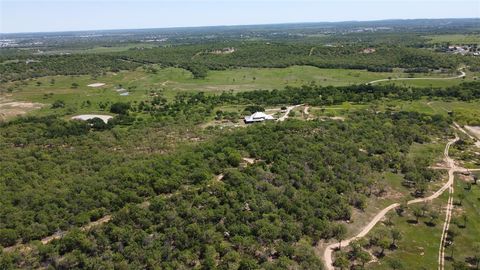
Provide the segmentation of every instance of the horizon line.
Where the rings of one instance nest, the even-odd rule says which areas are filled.
[[[433,18],[427,18],[411,18],[405,19],[399,18],[395,18],[372,20],[350,20],[328,21],[314,21],[280,22],[265,23],[253,24],[229,24],[203,25],[181,26],[152,27],[138,28],[94,29],[75,30],[41,31],[9,32],[0,32],[0,35],[31,34],[63,33],[89,32],[93,32],[97,31],[101,32],[112,31],[124,31],[147,30],[178,29],[206,28],[227,27],[235,27],[262,26],[276,25],[303,24],[319,24],[352,23],[392,21],[402,21],[425,20],[468,20],[466,19],[480,20],[480,17],[455,17]]]

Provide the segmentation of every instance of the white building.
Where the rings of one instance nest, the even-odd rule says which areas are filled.
[[[268,120],[274,120],[274,117],[270,115],[268,115],[262,112],[256,112],[250,116],[246,116],[244,119],[244,122],[247,123],[262,122]]]

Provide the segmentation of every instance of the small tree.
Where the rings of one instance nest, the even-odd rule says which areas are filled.
[[[477,270],[479,269],[480,263],[480,243],[475,243],[473,247],[474,255],[472,257],[472,263],[475,264]]]
[[[417,224],[418,222],[420,217],[422,217],[422,210],[418,208],[414,208],[413,211],[413,215],[415,216],[416,220],[415,220]]]
[[[393,220],[392,222],[393,216],[394,214],[391,212],[390,212],[386,214],[386,218],[385,225],[390,226],[394,225],[393,224]]]
[[[439,215],[437,211],[432,211],[429,213],[430,221],[429,220],[430,225],[435,226],[436,226],[436,223],[439,217]]]
[[[65,107],[65,102],[61,100],[56,100],[52,105],[51,107],[52,109],[63,108]]]
[[[362,268],[364,267],[366,263],[367,263],[372,259],[370,254],[367,252],[363,250],[362,251],[358,253],[357,257],[361,264],[362,264]]]
[[[426,201],[422,206],[421,208],[422,212],[422,217],[425,216],[426,212],[429,210],[429,206]]]
[[[404,268],[403,264],[399,260],[395,259],[390,259],[388,263],[391,268],[395,270],[399,270]]]
[[[449,248],[450,246],[450,257],[453,261],[454,259],[454,252],[455,248],[454,250],[455,245],[454,242],[451,242]]]
[[[397,229],[393,229],[390,231],[392,240],[391,246],[396,247],[396,242],[402,239],[403,236],[401,232]]]
[[[459,205],[462,205],[463,201],[464,200],[466,196],[464,192],[462,192],[458,194]]]
[[[334,227],[332,232],[333,234],[333,238],[335,238],[339,243],[339,249],[341,249],[341,241],[344,240],[347,232],[346,227],[342,225],[338,225]]]
[[[112,113],[121,114],[119,115],[124,115],[128,114],[128,110],[130,109],[130,104],[128,103],[118,102],[113,104],[112,104],[110,108],[110,112]]]
[[[461,217],[461,218],[463,222],[463,226],[465,229],[468,219],[468,217],[464,212]]]
[[[402,203],[396,208],[396,212],[399,216],[403,216],[403,215],[408,207],[407,203],[405,202],[403,203]]]
[[[334,264],[334,266],[339,268],[342,270],[348,268],[350,265],[350,263],[345,253],[343,252],[339,252],[339,253],[336,257]]]
[[[386,249],[390,246],[390,242],[388,238],[386,237],[382,237],[380,240],[379,238],[378,245],[381,249],[380,254],[379,254],[382,258],[384,255],[385,249]]]

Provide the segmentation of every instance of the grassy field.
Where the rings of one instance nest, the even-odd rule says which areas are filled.
[[[391,269],[387,262],[393,258],[401,261],[405,269],[436,269],[437,265],[438,253],[441,230],[441,224],[444,218],[444,212],[440,216],[438,224],[434,227],[427,226],[422,222],[415,224],[411,224],[406,220],[414,218],[410,215],[403,217],[396,216],[393,220],[395,228],[399,229],[403,233],[403,238],[399,243],[399,249],[394,251],[387,252],[387,256],[369,265],[366,269]],[[458,194],[462,193],[466,194],[461,206],[457,204],[454,209],[451,227],[458,232],[458,236],[454,237],[454,246],[447,247],[446,252],[447,259],[445,269],[449,270],[453,269],[453,261],[450,257],[453,249],[453,257],[454,261],[459,261],[468,262],[468,258],[473,256],[474,252],[473,248],[475,244],[480,244],[480,187],[474,185],[470,191],[465,190],[466,183],[457,177],[455,184],[456,201],[458,201]],[[446,203],[448,193],[444,193],[441,197],[430,205],[430,209],[437,209],[438,212]],[[462,214],[466,214],[468,218],[465,226],[462,218]],[[376,231],[386,226],[382,225],[377,226]]]
[[[402,217],[395,214],[392,220],[393,224],[392,228],[399,229],[404,237],[398,243],[398,249],[387,251],[386,256],[376,261],[369,264],[365,269],[376,269],[374,270],[392,269],[388,262],[395,260],[399,261],[403,264],[403,269],[436,269],[438,265],[438,253],[442,227],[444,219],[444,208],[449,194],[446,192],[429,204],[429,211],[433,210],[440,213],[436,226],[427,226],[428,217],[421,217],[418,224],[411,221],[415,219],[412,214],[412,209],[422,205],[413,205],[408,207],[407,214]],[[474,184],[471,189],[467,190],[465,180],[457,176],[455,182],[455,202],[457,202],[453,212],[452,221],[450,228],[456,231],[458,235],[454,239],[454,245],[446,248],[446,262],[445,269],[450,270],[454,270],[453,261],[460,261],[468,263],[470,258],[474,255],[474,246],[480,243],[480,187]],[[391,229],[384,224],[378,224],[367,237],[381,230],[386,230]],[[465,198],[459,206],[459,193],[465,194]],[[462,217],[464,214],[468,217],[465,224]],[[453,250],[453,260],[450,258]]]
[[[436,269],[437,257],[441,231],[441,214],[435,226],[429,226],[425,223],[429,220],[427,216],[420,219],[418,223],[411,222],[416,219],[412,215],[414,207],[420,207],[423,205],[410,205],[403,216],[399,216],[392,210],[388,215],[393,225],[383,222],[376,225],[374,229],[367,235],[366,239],[368,239],[373,235],[382,231],[388,232],[394,228],[399,230],[402,235],[402,239],[397,242],[397,249],[392,250],[387,249],[385,253],[385,257],[377,258],[366,265],[365,269],[374,269],[383,270],[392,269],[389,263],[392,259],[402,262],[403,269]],[[374,205],[369,207],[367,212],[371,217],[379,211],[388,205],[395,202],[401,202],[412,199],[411,190],[402,185],[403,175],[391,173],[386,173],[382,175],[382,181],[388,188],[387,197]],[[435,139],[432,143],[424,144],[415,144],[411,146],[408,158],[414,160],[418,158],[428,158],[433,164],[441,159],[445,145],[444,141]],[[442,208],[446,203],[448,196],[446,192],[439,198],[428,204],[429,211],[436,211],[440,213]],[[439,187],[445,183],[447,177],[444,172],[441,177],[442,181],[437,181],[428,186],[427,196],[438,190]],[[364,220],[367,215],[363,214],[357,218],[361,223],[366,224],[370,219]],[[374,254],[380,251],[378,247],[369,248],[369,252]],[[353,225],[348,225],[351,233],[350,227]],[[361,229],[356,228],[358,232]],[[353,234],[349,233],[349,237]]]
[[[390,73],[369,72],[364,70],[330,69],[323,69],[307,66],[295,66],[287,68],[246,68],[218,71],[210,71],[205,79],[194,79],[190,72],[179,68],[170,68],[160,69],[155,73],[147,73],[141,68],[137,70],[114,73],[109,73],[96,77],[87,75],[79,76],[61,76],[45,77],[0,85],[3,93],[0,97],[9,100],[33,102],[47,104],[38,113],[49,113],[49,105],[58,100],[63,100],[71,112],[73,107],[77,112],[99,112],[99,103],[122,101],[129,101],[134,102],[148,99],[150,91],[161,91],[167,99],[172,99],[179,92],[188,92],[203,91],[209,93],[218,93],[222,91],[246,91],[260,89],[282,89],[288,86],[299,86],[313,82],[319,85],[338,85],[360,84],[379,79],[391,77],[404,77],[408,75],[398,71]],[[364,105],[352,105],[348,103],[340,106],[325,108],[330,115],[335,116],[358,108],[358,106],[365,107]],[[114,90],[120,86],[128,90],[130,96],[121,96]],[[96,88],[86,86],[97,82],[105,83],[105,86]],[[442,84],[459,83],[463,80],[442,80]],[[81,107],[87,100],[91,103],[91,107]],[[421,85],[422,81],[410,81],[409,83]],[[418,104],[422,111],[425,104]],[[79,86],[75,88],[71,87],[74,83]],[[316,113],[314,108],[312,113]],[[417,76],[426,76],[421,74]],[[469,113],[470,109],[465,112]]]
[[[392,220],[393,224],[392,228],[398,229],[401,233],[403,237],[398,243],[398,250],[386,250],[386,256],[378,260],[367,265],[366,269],[385,270],[393,268],[389,265],[389,261],[394,260],[400,261],[404,269],[437,269],[438,252],[442,228],[442,213],[435,226],[431,227],[424,224],[429,218],[421,218],[417,224],[410,221],[415,219],[412,214],[413,207],[420,207],[420,205],[411,205],[403,217],[394,214]],[[429,208],[439,212],[446,203],[448,197],[448,193],[444,193],[438,198],[429,204]],[[367,235],[367,239],[371,235],[380,230],[385,230],[390,229],[384,224],[379,224]]]
[[[128,43],[126,44],[122,44],[119,46],[96,46],[91,48],[73,49],[67,49],[49,50],[42,53],[43,54],[55,54],[76,53],[88,54],[93,53],[106,53],[119,52],[126,51],[133,48],[151,48],[159,46],[157,44],[149,43]]]
[[[480,36],[478,35],[474,35],[454,34],[448,34],[444,35],[433,35],[425,36],[425,38],[430,39],[429,43],[444,43],[449,42],[453,44],[480,44]]]
[[[438,162],[441,162],[443,158],[443,154],[445,146],[445,141],[433,141],[435,142],[424,144],[413,143],[408,154],[408,158],[412,160],[420,159],[425,160],[431,160],[431,164],[434,164]]]
[[[473,256],[475,252],[473,248],[475,244],[480,244],[480,185],[472,185],[471,190],[466,190],[466,182],[457,177],[455,187],[455,201],[459,201],[459,194],[464,193],[466,198],[462,201],[462,205],[456,205],[452,217],[452,222],[451,227],[458,231],[459,235],[454,238],[453,253],[453,259],[456,261],[468,262],[467,258]],[[449,259],[447,260],[445,269],[449,270],[453,269],[453,261]],[[448,247],[446,250],[446,255],[450,256],[452,251],[452,247]],[[462,216],[464,213],[468,218],[465,225]]]

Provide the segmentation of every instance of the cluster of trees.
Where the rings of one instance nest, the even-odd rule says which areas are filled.
[[[205,54],[198,54],[198,52],[215,49],[212,45],[197,45],[179,46],[130,51],[125,55],[126,59],[148,63],[157,63],[167,66],[179,66],[190,70],[196,78],[201,78],[205,75],[207,70],[220,70],[239,67],[275,67],[280,68],[295,65],[309,65],[324,68],[336,68],[367,69],[372,71],[383,72],[391,71],[393,67],[435,69],[444,68],[455,69],[462,61],[472,66],[478,66],[480,62],[473,58],[435,53],[428,50],[389,45],[377,47],[375,52],[366,54],[361,52],[364,47],[357,45],[325,46],[300,43],[237,43],[227,45],[236,49],[234,53],[225,55]]]
[[[468,101],[480,98],[480,82],[465,82],[459,85],[443,88],[415,88],[392,85],[378,86],[380,85],[356,85],[340,87],[311,85],[305,85],[301,87],[288,87],[283,90],[259,91],[250,91],[236,94],[237,99],[264,104],[272,105],[277,104],[294,104],[307,103],[313,105],[329,105],[340,104],[347,101],[352,102],[369,102],[385,98],[407,100],[417,100],[424,97],[456,98],[464,101]],[[229,98],[227,93],[219,95],[218,99]]]
[[[1,234],[7,239],[1,245],[11,245],[15,237],[28,241],[97,219],[104,213],[113,213],[113,222],[90,232],[73,230],[64,237],[32,253],[28,260],[12,253],[0,255],[7,268],[20,265],[34,267],[53,265],[62,268],[96,268],[100,267],[169,268],[175,269],[197,267],[226,269],[287,268],[318,269],[321,264],[311,248],[321,239],[341,238],[345,229],[331,221],[351,219],[351,207],[358,207],[358,196],[370,196],[368,179],[381,172],[398,170],[411,144],[425,142],[431,134],[443,132],[449,122],[415,113],[380,114],[363,112],[344,122],[328,121],[287,121],[281,124],[274,123],[226,132],[217,137],[193,147],[188,146],[166,155],[137,155],[135,159],[109,149],[116,143],[108,140],[109,136],[122,138],[120,129],[103,132],[68,134],[53,138],[43,135],[51,129],[41,121],[19,121],[6,124],[0,129],[3,143],[1,169],[7,173],[0,176],[3,184],[0,199]],[[244,167],[242,157],[250,157],[258,161],[254,164]],[[21,147],[13,142],[17,139],[24,139],[24,143]],[[149,201],[148,207],[141,204],[145,200]],[[216,180],[221,173],[223,178]]]
[[[257,111],[264,111],[264,106],[280,106],[286,104],[300,104],[304,103],[317,106],[340,104],[346,102],[366,103],[383,99],[416,100],[426,97],[434,98],[457,99],[468,101],[480,98],[480,82],[466,82],[459,85],[445,88],[414,88],[391,85],[356,85],[340,87],[329,86],[325,87],[312,84],[299,87],[288,87],[283,90],[260,90],[236,93],[230,92],[223,92],[217,95],[210,95],[202,92],[190,93],[180,93],[175,96],[174,100],[169,102],[159,93],[149,102],[135,102],[131,104],[108,104],[112,108],[111,112],[120,114],[112,123],[119,124],[132,124],[136,119],[124,111],[149,113],[156,121],[169,123],[174,122],[181,124],[187,123],[194,124],[202,123],[207,119],[229,119],[237,121],[241,114],[221,111],[214,109],[222,105],[244,105],[245,109],[242,114],[247,115]],[[434,179],[435,175],[424,170],[423,162],[410,163],[401,165],[416,169],[409,169],[412,173],[408,175],[406,184],[410,185],[420,179]],[[440,115],[432,115],[432,120],[441,122],[445,120]],[[461,119],[462,115],[452,114],[456,120]],[[121,110],[116,106],[124,106]]]
[[[54,75],[83,75],[88,74],[97,75],[108,71],[131,70],[140,66],[141,64],[130,61],[126,61],[117,56],[101,54],[100,55],[86,54],[74,54],[70,55],[59,55],[37,56],[17,56],[19,61],[5,63],[0,65],[0,73],[1,75],[0,82],[4,82],[18,80]],[[72,88],[76,87],[72,83]]]

